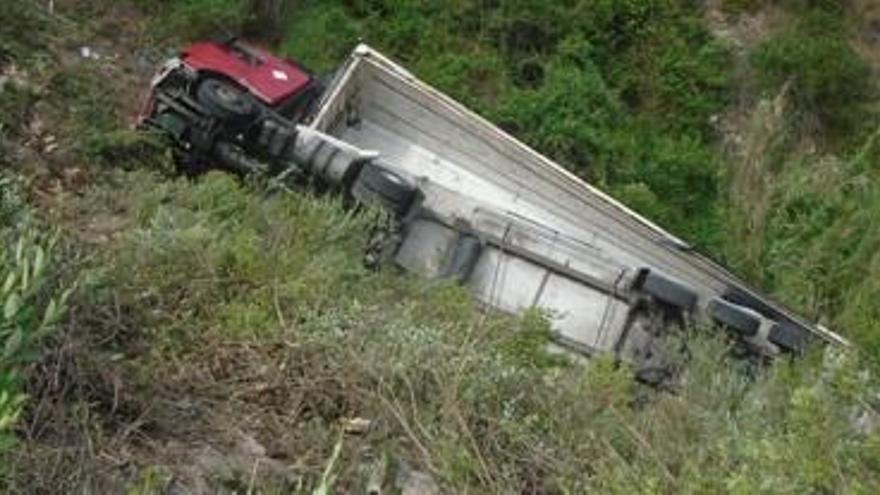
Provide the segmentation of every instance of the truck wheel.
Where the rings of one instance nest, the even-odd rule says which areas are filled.
[[[698,295],[689,288],[678,282],[653,271],[649,267],[640,269],[633,285],[634,288],[652,296],[656,299],[664,303],[681,309],[688,312],[692,311],[697,302]]]
[[[257,107],[248,94],[232,85],[219,79],[213,78],[207,78],[197,87],[196,94],[198,101],[204,105],[210,113],[222,120],[235,123],[246,122],[255,114]]]
[[[791,324],[785,323],[774,325],[769,332],[768,339],[773,343],[789,351],[797,353],[802,353],[806,348],[809,342],[808,334],[804,331]]]
[[[408,181],[398,174],[382,166],[371,163],[365,163],[350,190],[355,200],[363,204],[384,206],[398,216],[403,216],[409,208],[415,197],[417,188]]]
[[[761,321],[757,315],[742,307],[729,302],[716,298],[710,302],[708,309],[710,315],[714,321],[745,337],[751,337],[757,334],[761,325]]]

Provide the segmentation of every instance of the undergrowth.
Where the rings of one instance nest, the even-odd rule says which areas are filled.
[[[20,196],[19,183],[5,175],[0,175],[0,282],[0,391],[0,479],[8,474],[4,467],[6,458],[16,440],[12,433],[26,398],[23,388],[23,375],[28,366],[40,357],[41,343],[63,316],[70,291],[61,290],[56,279],[57,270],[54,249],[55,240],[41,231]]]
[[[145,171],[114,174],[111,188],[99,187],[81,201],[81,209],[101,209],[128,198],[132,220],[125,236],[85,277],[87,289],[73,300],[72,340],[84,350],[66,357],[69,376],[89,393],[58,399],[67,419],[31,418],[47,424],[40,434],[45,441],[17,452],[13,466],[51,466],[53,437],[102,444],[114,455],[138,460],[138,476],[116,474],[118,486],[189,477],[168,460],[199,467],[205,446],[227,450],[245,433],[267,448],[294,477],[285,478],[269,467],[253,472],[251,463],[196,474],[209,484],[307,492],[320,485],[327,460],[340,448],[333,466],[334,491],[358,490],[364,484],[370,467],[386,455],[430,472],[451,492],[601,492],[616,493],[870,491],[880,487],[874,467],[880,460],[878,433],[857,426],[872,420],[874,378],[864,374],[854,355],[830,353],[752,373],[737,372],[721,340],[693,338],[691,364],[676,394],[661,394],[636,386],[628,369],[606,358],[577,366],[544,350],[550,332],[546,318],[534,312],[517,318],[479,313],[463,287],[426,283],[388,269],[375,274],[362,267],[361,246],[378,216],[350,214],[336,199],[280,192],[265,197],[223,175],[210,174],[197,182],[167,181]],[[53,482],[87,483],[97,460],[81,450]],[[368,419],[367,431],[339,436],[352,418]],[[35,478],[22,477],[18,488],[40,486]],[[76,425],[81,416],[90,417],[86,431]],[[125,440],[148,435],[147,445]]]
[[[851,136],[863,129],[865,120],[877,119],[871,114],[867,104],[878,96],[878,90],[869,65],[850,44],[847,27],[839,12],[830,13],[826,10],[814,10],[806,14],[798,23],[760,45],[752,55],[753,63],[758,71],[758,83],[776,93],[786,84],[796,120],[795,126],[813,137],[834,143],[842,140],[852,142]]]
[[[88,251],[90,259],[57,334],[41,341],[64,297],[47,260],[43,290],[30,292],[39,258],[52,261],[49,238],[8,228],[21,222],[25,205],[1,209],[4,255],[0,273],[11,281],[0,327],[3,348],[17,349],[12,361],[0,361],[0,424],[19,444],[6,452],[3,490],[13,493],[55,492],[146,493],[205,487],[205,492],[359,491],[381,458],[427,472],[452,493],[805,493],[873,493],[880,490],[877,384],[871,372],[880,352],[876,331],[880,240],[876,227],[878,140],[869,118],[847,120],[847,111],[869,96],[861,64],[846,47],[845,34],[810,38],[808,23],[777,34],[750,57],[767,94],[792,102],[778,127],[756,124],[756,158],[732,173],[716,149],[713,119],[731,100],[730,51],[707,32],[691,2],[667,0],[639,2],[410,2],[384,0],[335,3],[303,1],[284,15],[278,2],[265,3],[284,50],[322,72],[334,68],[361,37],[396,58],[418,74],[579,173],[704,247],[730,247],[730,257],[783,297],[857,338],[865,352],[815,351],[801,360],[748,369],[729,359],[725,343],[700,330],[690,341],[691,362],[674,393],[658,394],[635,383],[628,368],[605,358],[578,365],[546,350],[551,322],[536,310],[517,317],[481,313],[461,286],[417,280],[388,268],[375,273],[363,267],[361,250],[380,214],[354,214],[332,197],[271,190],[213,173],[195,180],[172,180],[141,168],[167,169],[169,159],[152,140],[120,130],[119,96],[96,69],[63,67],[46,83],[47,119],[72,157],[98,170],[89,189],[63,198],[62,239]],[[186,38],[256,25],[252,2],[225,0],[134,1],[172,22],[164,28]],[[41,94],[3,92],[3,139],[17,139]],[[806,134],[852,126],[852,140],[808,154],[800,148]],[[0,22],[0,57],[35,49],[5,34],[45,18],[40,15],[14,25]],[[835,2],[793,2],[783,6],[819,8]],[[763,2],[728,2],[746,12]],[[817,63],[832,56],[837,72]],[[822,127],[803,126],[815,117]]]

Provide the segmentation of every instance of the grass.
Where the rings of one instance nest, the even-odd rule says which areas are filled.
[[[800,124],[808,126],[808,131],[815,137],[821,136],[823,140],[834,142],[845,139],[863,129],[865,120],[875,119],[867,108],[868,103],[877,98],[878,89],[873,79],[870,66],[853,48],[848,38],[845,23],[839,16],[816,9],[805,15],[797,25],[767,41],[756,49],[751,60],[758,71],[759,83],[774,92],[787,85],[793,108],[800,116]],[[808,122],[812,119],[818,121],[819,129],[809,129]]]
[[[204,444],[228,451],[244,431],[285,462],[296,483],[267,470],[253,476],[247,463],[219,472],[199,472],[211,484],[309,492],[333,480],[332,490],[352,490],[365,484],[367,468],[383,455],[415,464],[454,492],[507,492],[540,489],[555,492],[603,491],[611,493],[752,490],[835,491],[879,486],[871,467],[878,461],[876,433],[864,434],[850,426],[874,386],[853,356],[817,355],[794,364],[781,363],[750,378],[725,357],[725,343],[711,339],[693,339],[693,360],[677,394],[659,394],[635,385],[627,368],[603,358],[581,367],[546,353],[547,321],[537,312],[518,318],[480,314],[463,288],[448,284],[432,285],[389,270],[373,273],[361,267],[361,247],[377,216],[349,214],[335,199],[283,193],[266,196],[224,175],[208,175],[197,182],[171,181],[145,171],[115,173],[81,200],[79,208],[97,212],[125,198],[132,221],[121,241],[94,261],[81,294],[71,301],[73,315],[66,339],[76,349],[70,379],[89,393],[62,399],[56,406],[67,412],[43,431],[43,441],[17,453],[11,466],[28,472],[53,458],[50,438],[99,443],[116,456],[133,456],[143,469],[137,476],[116,478],[114,487],[137,487],[165,481],[176,466],[169,459],[197,467]],[[84,480],[99,460],[84,452],[60,471],[59,479]],[[367,418],[372,426],[364,435],[339,435],[343,424],[352,418]],[[84,431],[76,418],[85,414],[89,427]],[[150,438],[146,445],[125,438]]]
[[[22,411],[26,396],[23,390],[23,374],[31,363],[39,359],[41,344],[63,316],[70,291],[60,289],[56,280],[58,269],[55,265],[54,240],[43,233],[32,218],[20,196],[19,185],[6,175],[0,175],[0,240],[0,280],[4,281],[0,289],[0,380],[0,460],[4,459],[15,443],[14,426]],[[6,469],[0,469],[0,476],[7,475]]]
[[[353,213],[332,197],[292,193],[213,174],[190,180],[168,178],[169,157],[151,139],[121,131],[120,92],[96,69],[70,68],[47,75],[45,94],[0,94],[19,122],[47,102],[48,122],[77,166],[88,168],[93,178],[78,194],[61,194],[39,213],[62,233],[42,292],[26,300],[34,310],[14,322],[32,329],[52,297],[62,297],[52,266],[81,276],[56,332],[25,347],[41,351],[35,361],[17,362],[0,403],[0,420],[18,444],[6,453],[2,490],[13,493],[54,492],[151,493],[206,485],[208,491],[299,493],[359,491],[377,464],[387,464],[389,479],[411,467],[430,474],[451,493],[877,492],[880,439],[876,424],[877,286],[877,136],[866,131],[832,155],[803,153],[783,103],[757,114],[749,162],[728,174],[707,120],[728,103],[727,55],[682,1],[552,3],[392,2],[304,3],[290,12],[283,48],[323,71],[334,67],[360,36],[408,64],[414,71],[649,214],[705,245],[720,247],[730,229],[738,233],[728,256],[777,293],[858,338],[863,353],[814,352],[803,359],[750,369],[728,358],[727,344],[700,328],[689,341],[691,361],[675,392],[659,394],[635,383],[628,368],[605,358],[577,365],[545,350],[550,323],[536,310],[517,317],[482,313],[459,285],[419,281],[389,267],[374,273],[362,265],[362,247],[382,215]],[[211,32],[213,8],[232,24],[247,25],[244,2],[163,1],[164,14]],[[23,221],[28,207],[20,195],[5,195],[0,226]],[[3,239],[7,259],[14,259],[18,231]],[[351,420],[370,425],[359,433],[344,433]],[[19,145],[21,136],[7,133],[9,145]]]

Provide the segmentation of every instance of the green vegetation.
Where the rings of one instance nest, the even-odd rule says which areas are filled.
[[[880,359],[880,335],[876,329],[880,315],[875,300],[880,291],[880,255],[880,231],[876,220],[880,205],[880,190],[878,186],[880,158],[880,133],[874,133],[863,146],[846,159],[830,157],[800,159],[785,163],[783,171],[776,177],[764,235],[766,244],[762,266],[767,279],[777,292],[819,317],[837,316],[832,323],[848,330],[850,335],[861,343],[865,352],[875,360]]]
[[[0,135],[8,162],[24,175],[33,206],[0,181],[0,283],[0,305],[0,454],[4,455],[3,492],[160,493],[206,485],[209,491],[308,493],[361,491],[371,466],[384,458],[428,472],[450,493],[807,493],[880,492],[880,432],[876,426],[880,258],[878,169],[880,144],[870,67],[851,46],[852,13],[833,2],[728,0],[726,8],[745,16],[773,5],[791,15],[790,25],[738,56],[710,34],[693,2],[681,0],[544,2],[404,1],[298,2],[286,12],[283,3],[236,0],[134,0],[116,3],[154,13],[163,33],[196,37],[243,29],[279,42],[281,49],[323,72],[334,68],[360,38],[387,52],[419,75],[671,229],[725,257],[754,280],[858,342],[860,351],[843,354],[818,350],[800,360],[747,369],[729,358],[725,343],[694,334],[689,365],[674,393],[658,393],[636,384],[627,368],[604,358],[579,366],[547,351],[548,321],[536,311],[517,317],[482,314],[460,286],[420,281],[391,269],[368,271],[362,264],[362,248],[375,226],[387,220],[375,211],[355,215],[332,197],[292,192],[211,173],[194,181],[168,178],[169,156],[153,138],[121,130],[131,96],[94,61],[45,64],[56,27],[27,0],[13,0],[0,23],[0,69],[7,58],[30,72],[24,84],[9,83],[0,88]],[[85,188],[65,192],[63,167],[48,178],[27,147],[28,124],[37,113],[61,144],[52,166],[85,168],[91,176]],[[744,149],[722,154],[713,122],[736,102],[746,106],[753,125],[741,131]],[[81,282],[69,299],[61,289],[74,271]],[[89,20],[59,4],[58,19]],[[102,0],[89,0],[89,15],[102,15]],[[39,34],[39,46],[20,36],[22,28]],[[346,433],[354,419],[370,426]],[[59,229],[59,241],[38,232]]]
[[[775,94],[785,85],[797,112],[803,114],[816,119],[821,128],[811,130],[814,136],[824,135],[830,138],[846,137],[858,131],[866,118],[871,118],[865,104],[877,96],[877,90],[870,67],[850,45],[843,19],[821,11],[813,11],[804,17],[797,26],[772,38],[757,48],[753,56],[753,62],[759,74],[759,82]]]
[[[701,26],[698,15],[687,2],[662,0],[646,2],[594,1],[555,3],[521,1],[490,4],[483,2],[354,2],[346,6],[328,6],[322,2],[306,2],[292,15],[283,49],[319,70],[331,70],[360,38],[400,60],[421,77],[501,125],[586,178],[630,201],[637,208],[700,245],[718,248],[721,233],[718,212],[720,162],[712,152],[710,118],[725,107],[728,91],[726,50]]]
[[[4,458],[14,441],[11,431],[21,411],[25,396],[22,390],[22,369],[39,357],[39,346],[44,337],[51,331],[63,316],[69,291],[60,292],[54,280],[53,252],[54,240],[40,234],[27,212],[27,208],[18,193],[18,186],[15,181],[5,176],[0,176],[0,282],[0,345],[0,462]],[[5,474],[0,468],[0,475]]]
[[[602,358],[585,367],[573,366],[545,352],[547,321],[534,312],[519,318],[480,315],[463,288],[446,284],[432,286],[392,271],[371,273],[360,264],[361,246],[379,215],[351,215],[334,199],[281,192],[266,197],[224,175],[210,174],[195,184],[169,180],[146,172],[114,173],[76,206],[92,216],[125,200],[131,221],[123,241],[95,262],[83,291],[73,301],[76,326],[87,326],[88,358],[79,355],[77,373],[92,392],[67,407],[105,413],[84,434],[93,441],[113,437],[131,421],[143,426],[168,456],[194,455],[175,446],[173,439],[181,434],[222,444],[237,442],[237,431],[246,431],[283,458],[297,460],[298,486],[267,473],[257,478],[260,489],[311,491],[323,483],[325,465],[332,464],[332,490],[355,490],[365,482],[362,468],[382,454],[408,460],[427,470],[453,492],[509,493],[538,488],[553,492],[636,492],[873,491],[880,487],[874,468],[880,460],[880,438],[852,426],[875,385],[852,355],[817,355],[796,364],[783,363],[752,378],[738,371],[721,341],[697,341],[686,377],[676,394],[661,394],[635,386],[627,369]],[[131,482],[135,488],[167,486],[167,460],[153,458]],[[252,476],[249,464],[225,470],[215,482],[245,488]],[[340,427],[351,418],[368,418],[373,425],[364,436],[340,436]],[[40,467],[45,451],[16,456],[15,468]],[[80,457],[62,477],[77,480],[89,462]],[[182,393],[193,404],[181,410]],[[114,387],[129,392],[114,396]]]
[[[47,33],[50,28],[50,22],[45,14],[41,9],[35,8],[27,2],[15,1],[7,2],[0,13],[0,67],[9,57],[28,58],[45,47]]]
[[[7,83],[0,98],[0,142],[6,139],[16,137],[19,135],[22,126],[28,119],[31,105],[35,98],[34,92],[26,88],[22,88],[19,84],[13,83]]]

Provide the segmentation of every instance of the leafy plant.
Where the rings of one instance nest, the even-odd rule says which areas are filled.
[[[13,81],[8,81],[0,87],[0,140],[19,136],[22,128],[28,122],[32,105],[36,98],[34,91]]]
[[[0,284],[0,369],[0,455],[6,452],[12,443],[10,432],[21,410],[25,397],[21,390],[21,379],[20,370],[39,356],[39,343],[55,326],[63,315],[70,290],[53,295],[53,289],[50,285],[52,256],[55,240],[40,233],[35,227],[24,222],[4,223],[0,231]],[[6,199],[15,195],[7,189],[14,185],[11,181],[0,177],[0,184],[3,188],[3,210],[8,220],[13,220],[15,214],[8,211],[22,207],[21,203],[9,204]]]
[[[6,0],[0,14],[0,68],[4,65],[6,57],[24,58],[30,56],[37,50],[45,47],[50,29],[51,20],[43,6],[28,0]]]
[[[787,84],[797,109],[817,117],[824,131],[833,136],[843,136],[859,127],[864,122],[866,102],[876,97],[876,87],[873,80],[870,67],[852,47],[845,36],[846,30],[841,20],[834,16],[820,11],[812,11],[794,28],[777,35],[758,47],[752,56],[752,62],[758,70],[761,84],[774,93]]]

